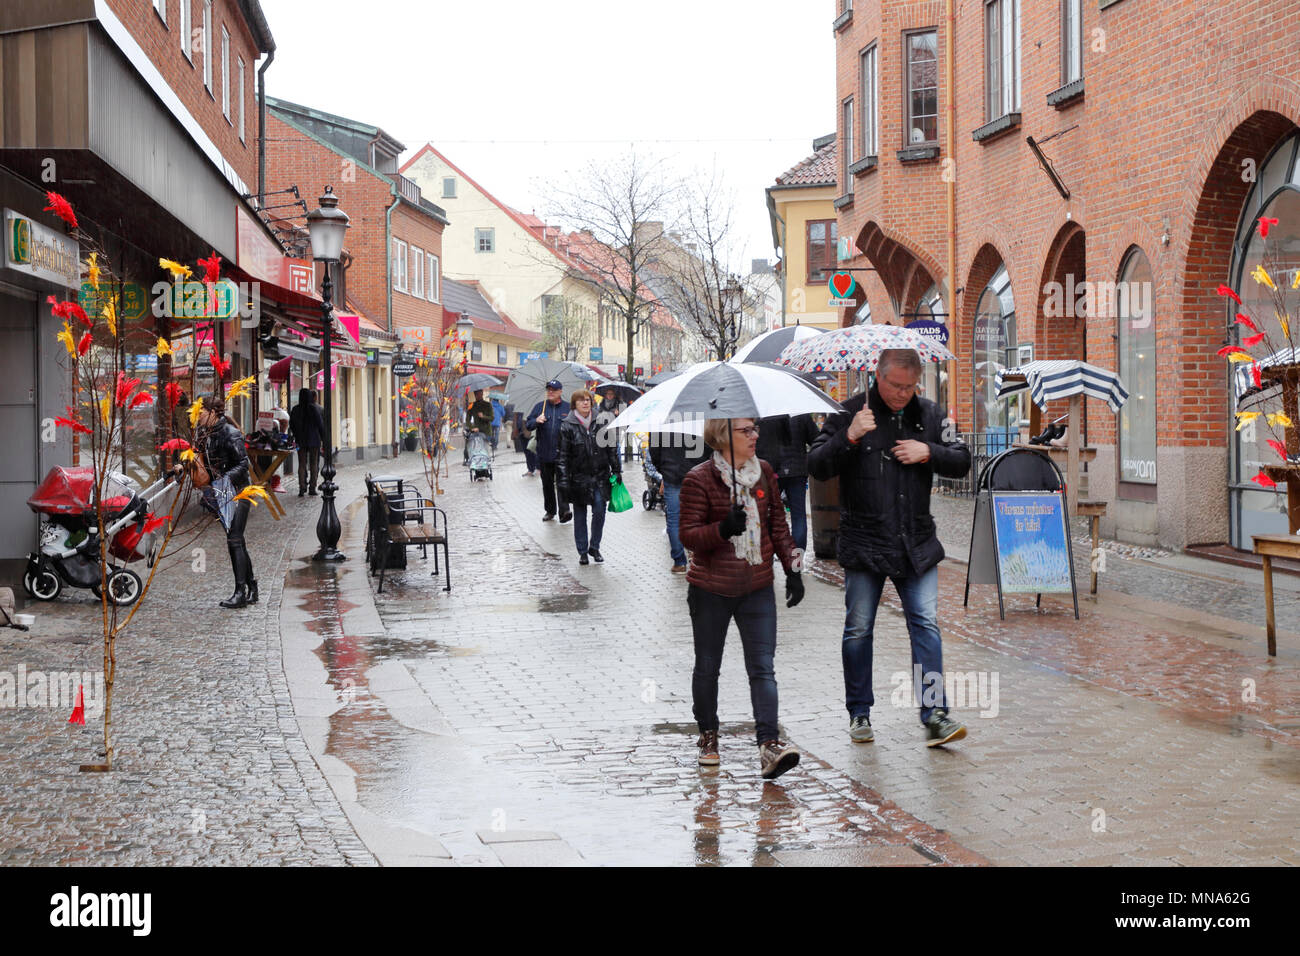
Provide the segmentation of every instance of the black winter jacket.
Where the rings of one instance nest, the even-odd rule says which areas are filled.
[[[526,420],[525,427],[537,436],[537,458],[542,463],[547,464],[556,462],[559,449],[559,439],[560,427],[571,410],[568,402],[562,401],[553,405],[545,399],[535,405]],[[543,414],[544,409],[546,421],[539,426],[536,419]]]
[[[651,444],[649,451],[651,462],[666,484],[681,486],[687,473],[697,465],[711,458],[712,453],[699,436],[670,433],[658,433],[651,436]],[[683,445],[691,441],[698,443],[693,453]]]
[[[944,412],[932,402],[915,395],[897,418],[885,404],[874,385],[866,396],[858,396],[844,403],[845,412],[829,417],[809,453],[809,474],[822,480],[838,476],[841,508],[838,555],[841,566],[850,570],[868,570],[896,577],[920,576],[944,558],[929,505],[933,474],[958,478],[968,473],[972,460],[968,448],[954,436],[945,441]],[[896,440],[915,439],[930,445],[930,461],[904,466],[889,453]],[[868,400],[878,427],[864,435],[857,447],[848,444],[848,424]]]
[[[598,486],[604,493],[605,502],[609,500],[610,475],[621,475],[619,456],[613,433],[607,431],[594,414],[588,425],[584,427],[575,412],[570,412],[561,425],[557,459],[557,482],[562,500],[571,504],[591,505],[593,501],[592,490]]]
[[[242,490],[250,484],[249,462],[243,434],[229,418],[224,418],[209,431],[199,443],[203,449],[207,468],[213,481],[221,477],[229,477],[236,492]]]
[[[794,416],[776,416],[760,420],[756,453],[759,458],[770,463],[779,478],[802,477],[808,475],[807,460],[808,447],[816,440],[818,430],[810,414]]]

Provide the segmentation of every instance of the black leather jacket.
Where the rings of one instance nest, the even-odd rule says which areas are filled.
[[[201,429],[198,445],[203,451],[209,473],[213,481],[223,476],[230,479],[235,490],[242,490],[250,484],[249,463],[243,434],[229,418],[225,418],[205,433]]]
[[[808,474],[807,464],[808,448],[818,435],[818,430],[810,414],[794,416],[778,416],[762,419],[757,423],[760,429],[756,449],[757,457],[770,463],[779,478],[804,477]]]
[[[602,488],[608,503],[610,474],[621,474],[620,460],[613,433],[607,433],[595,415],[585,429],[574,412],[570,412],[561,425],[557,460],[557,482],[563,499],[572,504],[592,504],[592,488]]]
[[[829,417],[808,456],[809,474],[822,480],[839,475],[841,522],[838,541],[839,563],[848,570],[869,570],[894,577],[921,575],[944,559],[929,506],[933,474],[962,478],[972,466],[969,449],[956,437],[955,428],[945,437],[944,413],[934,402],[914,396],[898,417],[885,405],[874,385],[868,394],[877,425],[855,448],[847,442],[848,424],[868,399],[860,395],[843,404],[846,411]],[[929,462],[903,466],[890,452],[896,440],[912,439],[924,442],[931,448]]]

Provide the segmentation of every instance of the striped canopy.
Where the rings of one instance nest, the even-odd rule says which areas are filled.
[[[1128,400],[1128,392],[1117,374],[1076,360],[1033,361],[1022,366],[997,371],[995,382],[998,398],[1028,389],[1035,404],[1042,408],[1050,401],[1081,393],[1107,402],[1111,409],[1117,412]]]

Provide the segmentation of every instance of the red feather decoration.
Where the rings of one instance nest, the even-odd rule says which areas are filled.
[[[93,337],[91,332],[85,332],[77,345],[77,353],[79,357],[85,356],[93,341]]]
[[[231,365],[230,361],[223,361],[216,353],[214,349],[211,353],[212,359],[212,363],[218,379],[222,379],[229,370]]]
[[[134,409],[146,405],[152,405],[154,402],[154,397],[150,394],[146,392],[140,392],[133,397],[130,403],[130,409]]]
[[[1232,352],[1239,351],[1239,347],[1234,345],[1228,345],[1218,350],[1216,355],[1223,357]]]
[[[1261,369],[1257,362],[1251,365],[1251,372],[1254,386],[1257,388],[1262,388],[1262,376]]]
[[[75,704],[72,712],[68,720],[69,723],[81,725],[85,725],[84,706],[84,700],[83,685],[79,684]]]
[[[1250,480],[1264,488],[1275,488],[1278,484],[1261,471]]]
[[[47,298],[47,302],[51,307],[52,315],[57,318],[78,320],[89,329],[93,327],[93,322],[78,303],[71,301],[59,301],[51,294]]]
[[[149,534],[156,530],[163,525],[170,519],[170,515],[155,516],[151,514],[146,521],[142,529],[142,534]]]
[[[190,449],[191,445],[188,441],[182,438],[174,438],[158,446],[158,450],[169,452],[182,451]]]
[[[1236,324],[1240,324],[1246,326],[1253,332],[1258,332],[1260,331],[1253,321],[1246,315],[1239,313],[1236,316]]]
[[[63,196],[53,191],[46,191],[48,205],[44,207],[42,211],[52,211],[74,229],[78,227],[78,223],[72,207]]]
[[[165,387],[165,394],[169,409],[174,409],[180,402],[184,394],[181,386],[173,382],[168,382]]]
[[[1258,221],[1258,227],[1261,238],[1267,238],[1270,227],[1279,223],[1279,219],[1267,217],[1260,217]]]
[[[1267,444],[1275,450],[1285,462],[1287,458],[1285,445],[1281,442],[1275,439],[1268,439]]]
[[[218,281],[220,277],[220,268],[221,258],[213,250],[210,258],[206,259],[201,258],[197,260],[199,266],[204,269],[204,277],[203,281],[206,283],[214,283]]]
[[[1238,295],[1230,287],[1225,284],[1221,284],[1216,288],[1217,295],[1230,297],[1236,301],[1238,305],[1242,305],[1242,301]]]
[[[1247,347],[1252,347],[1260,343],[1265,337],[1265,333],[1261,332],[1257,334],[1244,339],[1242,344]]]
[[[124,407],[133,390],[143,382],[138,378],[128,378],[123,372],[119,372],[117,381],[115,397],[115,402],[118,407]]]
[[[56,417],[54,421],[56,426],[71,428],[74,432],[78,432],[88,434],[92,433],[92,429],[75,419],[62,417]]]

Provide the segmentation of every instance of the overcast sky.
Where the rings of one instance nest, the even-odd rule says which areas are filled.
[[[609,0],[476,0],[423,4],[385,0],[261,1],[278,49],[267,75],[268,94],[379,126],[408,147],[403,162],[428,140],[502,202],[526,211],[545,210],[546,184],[582,167],[588,159],[615,155],[633,144],[688,171],[719,169],[734,197],[748,259],[774,257],[763,189],[779,174],[810,154],[812,139],[835,129],[833,8],[826,0],[665,0],[652,4],[627,4]],[[335,66],[321,72],[312,57],[329,49]],[[308,194],[325,184],[300,184]]]

